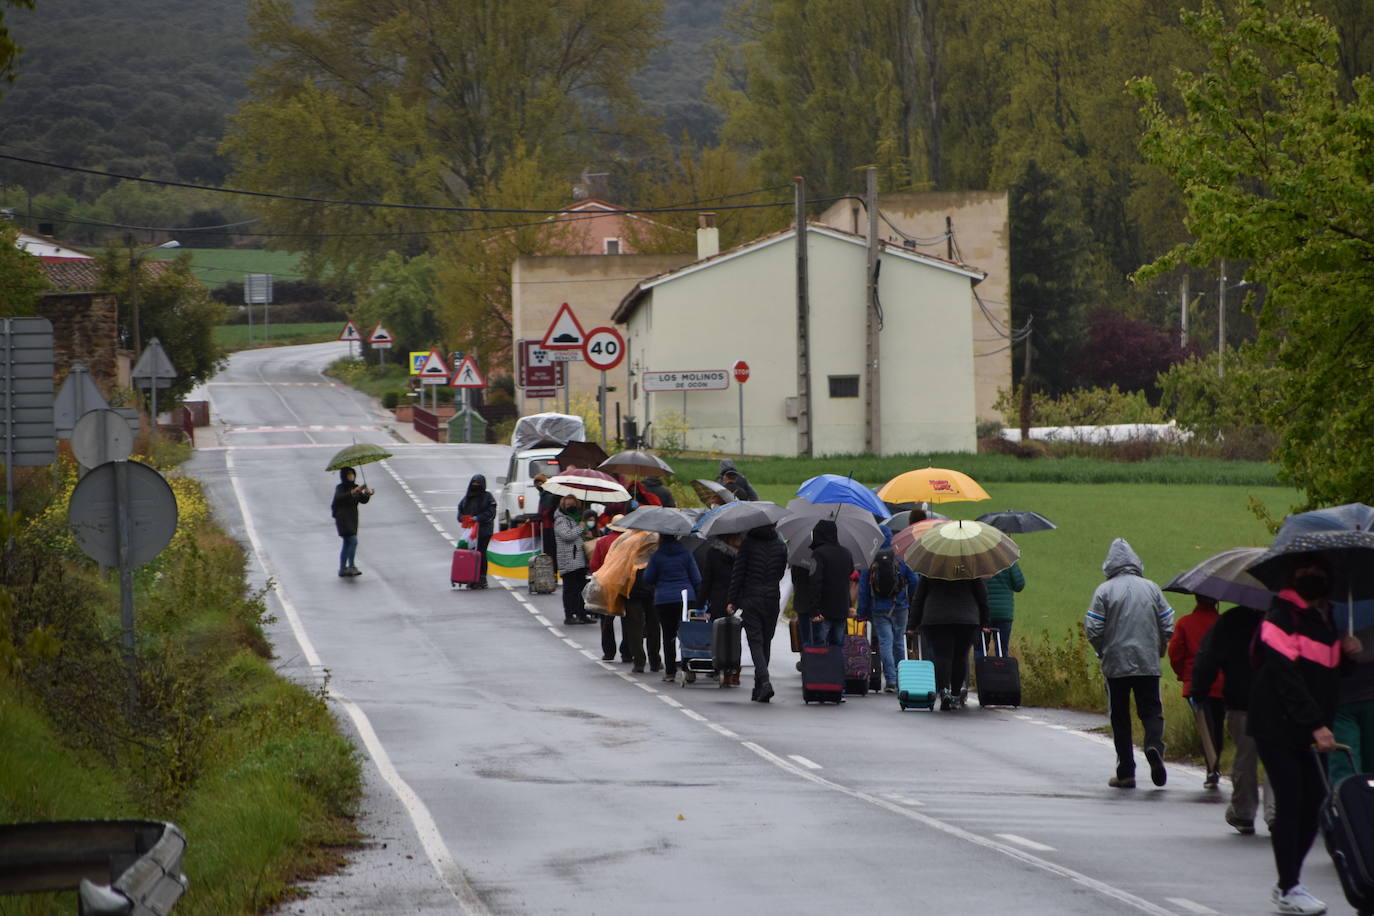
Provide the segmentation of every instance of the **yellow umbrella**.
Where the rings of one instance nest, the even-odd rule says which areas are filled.
[[[878,497],[888,503],[917,502],[936,503],[958,501],[977,501],[989,499],[989,495],[975,480],[960,472],[948,469],[928,467],[923,469],[906,472],[891,479],[877,492]]]

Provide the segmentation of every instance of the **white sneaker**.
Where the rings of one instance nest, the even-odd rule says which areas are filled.
[[[1295,916],[1315,916],[1326,912],[1327,908],[1326,904],[1316,898],[1302,885],[1298,884],[1293,887],[1286,893],[1281,892],[1280,888],[1276,886],[1272,889],[1271,900],[1277,913]]]

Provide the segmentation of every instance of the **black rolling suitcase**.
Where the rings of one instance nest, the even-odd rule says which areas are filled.
[[[712,620],[711,634],[712,664],[717,672],[733,672],[738,670],[741,664],[742,644],[742,618],[731,614]]]
[[[801,658],[802,687],[804,703],[839,703],[843,701],[845,681],[845,657],[840,647],[807,645],[803,647]]]
[[[1324,778],[1328,779],[1328,794],[1319,813],[1319,824],[1326,848],[1332,859],[1348,902],[1361,914],[1374,914],[1374,773],[1356,773],[1343,779],[1332,787],[1326,774],[1326,760],[1320,762]],[[1339,751],[1349,756],[1353,766],[1354,760],[1349,748],[1342,746]]]
[[[974,671],[980,707],[1000,706],[1005,707],[1019,707],[1021,703],[1021,682],[1018,659],[1004,655],[999,632],[990,646],[984,633],[984,656],[975,660]],[[995,644],[996,655],[991,654]]]

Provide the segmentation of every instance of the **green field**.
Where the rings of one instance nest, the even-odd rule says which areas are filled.
[[[1273,537],[1248,509],[1248,499],[1253,495],[1277,518],[1301,501],[1299,492],[1287,488],[1149,484],[986,483],[990,501],[942,503],[934,508],[952,518],[969,518],[998,509],[1029,509],[1042,513],[1060,527],[1056,530],[1017,536],[1027,587],[1017,598],[1016,638],[1034,638],[1047,628],[1057,639],[1066,629],[1080,623],[1097,585],[1103,580],[1101,565],[1113,537],[1125,537],[1143,560],[1146,576],[1161,584],[1205,558],[1229,547],[1266,545]],[[757,487],[762,498],[784,504],[795,495],[795,486],[764,485]],[[1179,615],[1192,609],[1189,597],[1169,594],[1170,601]]]
[[[264,337],[264,329],[261,323],[255,323],[252,329],[252,348],[305,344],[332,341],[338,338],[341,326],[338,321],[318,323],[272,324],[268,326],[268,336]],[[249,326],[245,325],[221,325],[214,328],[215,342],[231,351],[249,348]]]
[[[297,280],[305,278],[300,266],[301,255],[290,252],[254,249],[197,249],[184,247],[177,249],[154,249],[145,253],[143,258],[169,260],[187,252],[193,256],[192,269],[197,278],[212,288],[228,282],[241,282],[245,274],[256,273],[272,274],[277,280]]]

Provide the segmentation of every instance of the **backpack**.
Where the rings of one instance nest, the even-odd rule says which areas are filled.
[[[869,569],[869,586],[874,595],[880,598],[893,599],[900,593],[904,584],[898,573],[894,550],[890,548],[882,548],[876,552]]]

